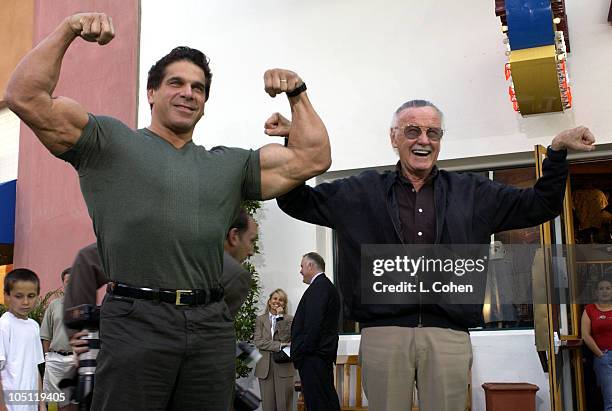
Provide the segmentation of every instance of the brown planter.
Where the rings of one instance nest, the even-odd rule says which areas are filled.
[[[485,392],[486,406],[486,411],[536,411],[536,392],[540,389],[537,385],[526,383],[484,383],[482,386]]]

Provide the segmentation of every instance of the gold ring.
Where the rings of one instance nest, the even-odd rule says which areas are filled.
[[[285,79],[280,79],[280,82],[287,82],[287,80]]]

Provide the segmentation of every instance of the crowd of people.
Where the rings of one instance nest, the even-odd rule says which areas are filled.
[[[410,409],[413,384],[417,382],[421,411],[462,411],[466,398],[472,353],[468,328],[482,324],[482,305],[364,304],[360,294],[360,251],[363,244],[488,244],[492,233],[540,224],[557,216],[561,210],[568,171],[567,150],[593,151],[595,138],[586,126],[562,131],[551,140],[542,174],[533,188],[520,189],[490,181],[480,175],[451,173],[436,167],[444,133],[442,110],[427,100],[410,100],[394,111],[388,137],[399,158],[396,169],[381,173],[374,171],[312,187],[304,182],[326,171],[332,163],[327,129],[308,98],[306,84],[296,72],[275,68],[264,73],[264,90],[272,97],[285,93],[293,118],[287,119],[275,112],[264,124],[267,135],[286,137],[285,144],[268,144],[257,150],[217,147],[208,150],[192,141],[195,126],[204,114],[212,79],[208,56],[190,47],[177,47],[150,67],[146,88],[152,118],[149,126],[135,131],[116,119],[89,113],[75,100],[53,95],[66,51],[77,38],[104,45],[116,37],[112,19],[101,12],[71,15],[24,57],[7,85],[5,102],[35,134],[50,153],[78,170],[81,188],[97,238],[95,250],[98,269],[78,278],[73,270],[71,282],[107,283],[107,294],[101,310],[100,343],[92,410],[230,410],[235,376],[235,340],[233,320],[240,296],[224,271],[253,252],[249,247],[258,229],[252,220],[234,227],[242,201],[276,199],[281,209],[295,219],[336,229],[338,241],[338,282],[346,315],[362,325],[360,353],[364,389],[372,411]],[[309,285],[292,318],[287,311],[287,294],[275,289],[256,323],[255,342],[264,355],[254,372],[259,381],[265,410],[286,409],[292,400],[291,383],[296,368],[300,374],[307,409],[319,411],[340,409],[332,378],[338,343],[339,293],[324,273],[325,263],[317,253],[306,253],[301,260],[302,279]],[[2,383],[6,390],[14,380],[14,360],[29,367],[18,379],[19,389],[38,390],[53,386],[56,376],[40,381],[34,367],[44,360],[38,326],[25,318],[41,286],[31,271],[20,269],[6,276],[5,293],[11,310],[0,321],[3,343]],[[44,326],[43,337],[51,370],[64,365],[65,342],[53,344],[55,317]],[[5,335],[17,335],[25,344],[15,346]],[[234,256],[223,258],[232,244],[239,249]],[[244,284],[238,266],[235,285]]]

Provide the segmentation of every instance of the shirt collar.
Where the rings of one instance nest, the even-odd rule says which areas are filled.
[[[324,275],[324,272],[320,272],[316,274],[312,279],[310,283],[311,284],[313,283],[318,276],[323,275]]]
[[[397,181],[402,183],[406,183],[412,186],[412,184],[403,174],[401,166],[401,161],[398,161],[395,168]],[[430,173],[427,177],[425,181],[425,185],[432,184],[438,175],[439,171],[436,165],[434,165]]]

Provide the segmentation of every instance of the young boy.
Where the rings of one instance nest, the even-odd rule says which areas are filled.
[[[40,397],[42,385],[37,365],[44,362],[38,322],[28,318],[29,312],[33,309],[40,291],[40,284],[38,276],[32,271],[27,269],[15,269],[6,275],[4,282],[5,302],[8,306],[8,311],[0,317],[0,411],[8,410],[13,411],[28,411],[45,410],[46,408]]]

